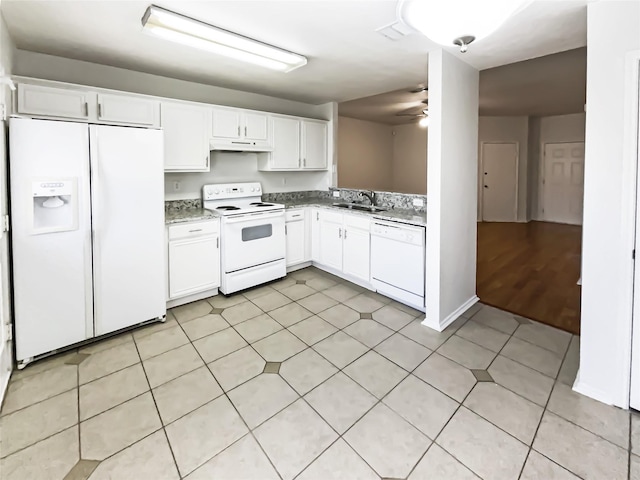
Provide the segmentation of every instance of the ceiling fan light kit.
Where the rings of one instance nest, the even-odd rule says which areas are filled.
[[[417,31],[423,34],[435,42],[444,46],[455,45],[459,46],[462,53],[466,52],[470,43],[481,40],[496,31],[510,17],[530,4],[533,0],[399,0],[397,12],[399,19]]]
[[[303,56],[205,23],[159,7],[152,5],[147,8],[142,20],[143,31],[150,34],[167,40],[232,58],[282,72],[289,72],[307,64],[307,59]]]

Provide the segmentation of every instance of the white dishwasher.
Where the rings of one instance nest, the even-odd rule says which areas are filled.
[[[377,220],[372,223],[371,232],[371,277],[373,286],[381,293],[413,307],[421,311],[425,311],[425,228],[422,227]]]

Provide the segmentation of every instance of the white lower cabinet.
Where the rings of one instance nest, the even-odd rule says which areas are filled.
[[[286,222],[285,226],[286,240],[286,267],[293,266],[307,261],[305,252],[306,248],[305,221],[305,209],[295,209],[286,212]]]
[[[197,222],[168,226],[168,233],[169,243],[168,248],[168,291],[170,300],[217,288],[220,284],[220,254],[219,219],[201,222]]]
[[[308,242],[309,246],[309,256],[311,261],[319,263],[320,261],[320,209],[316,208],[311,208],[308,212],[308,217],[310,241]]]
[[[370,219],[357,215],[343,214],[328,210],[320,210],[318,214],[319,220],[319,232],[318,236],[319,254],[318,263],[343,273],[349,277],[369,283],[370,279]]]

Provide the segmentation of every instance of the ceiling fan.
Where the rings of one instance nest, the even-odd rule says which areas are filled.
[[[419,102],[425,106],[418,106],[407,109],[396,114],[396,116],[405,116],[424,117],[428,116],[428,100],[426,99]]]
[[[411,93],[417,93],[428,92],[428,86],[418,85],[417,87],[411,90],[408,91]]]

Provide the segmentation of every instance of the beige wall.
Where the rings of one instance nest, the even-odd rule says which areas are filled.
[[[338,186],[344,188],[351,188],[393,191],[392,167],[393,145],[392,127],[387,125],[345,117],[339,117],[338,136]]]
[[[428,132],[426,128],[419,126],[416,122],[411,124],[394,126],[392,167],[393,181],[393,190],[404,193],[427,194],[427,154]]]
[[[517,221],[521,222],[525,222],[529,220],[527,213],[528,196],[527,192],[528,186],[528,116],[510,117],[480,116],[479,119],[479,132],[478,136],[479,146],[478,159],[479,165],[478,178],[479,182],[478,189],[478,218],[481,219],[481,199],[483,172],[481,171],[482,159],[482,142],[514,142],[518,144],[518,191]]]

